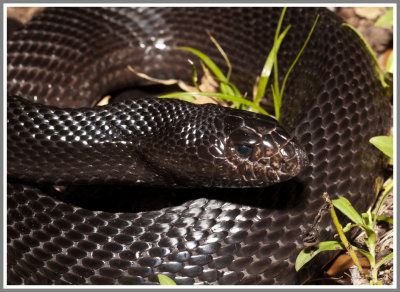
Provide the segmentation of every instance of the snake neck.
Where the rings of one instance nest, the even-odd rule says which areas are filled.
[[[13,95],[9,95],[7,101],[8,119],[7,123],[8,149],[8,172],[11,177],[36,182],[62,184],[79,184],[113,182],[141,184],[165,184],[162,178],[146,166],[138,149],[144,141],[153,140],[155,136],[162,135],[165,128],[174,123],[174,119],[169,116],[179,104],[171,102],[169,106],[160,106],[157,102],[153,103],[146,99],[136,98],[125,102],[102,107],[73,109],[64,109],[46,106],[28,101]],[[108,173],[112,167],[112,174]],[[45,161],[47,166],[43,168]]]

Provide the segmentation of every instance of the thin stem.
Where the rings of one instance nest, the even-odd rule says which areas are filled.
[[[274,84],[275,92],[279,97],[279,86],[278,63],[277,56],[278,52],[276,51],[274,54],[273,59],[274,57]],[[287,7],[283,7],[282,12],[280,16],[274,38],[274,44],[276,44],[277,43],[281,28],[281,27],[283,20]]]
[[[319,15],[318,14],[311,29],[307,37],[307,38],[298,54],[295,59],[291,65],[284,78],[284,79],[279,97],[279,101],[281,104],[284,88],[290,73],[300,57],[308,42],[312,34],[319,19]]]
[[[342,242],[349,254],[355,264],[358,268],[360,272],[361,275],[364,275],[361,265],[355,253],[347,239],[344,233],[341,225],[338,219],[331,200],[330,199],[328,193],[325,192],[323,195],[326,201],[329,205],[330,215],[331,213],[332,220],[338,232],[338,234]]]

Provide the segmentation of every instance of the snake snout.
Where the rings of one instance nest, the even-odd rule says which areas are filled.
[[[265,181],[270,184],[286,181],[296,176],[309,165],[309,160],[304,148],[297,142],[298,141],[281,128],[278,127],[270,133],[263,135],[262,158],[256,162],[263,167],[265,175]]]
[[[227,159],[232,167],[232,172],[236,177],[240,177],[241,181],[235,180],[235,184],[240,184],[241,187],[263,187],[291,179],[300,173],[309,163],[309,161],[306,153],[298,141],[291,135],[273,118],[257,114],[246,112],[239,112],[230,110],[223,120],[224,128],[224,132],[227,137],[225,150]]]
[[[303,148],[297,144],[296,151],[298,167],[298,173],[305,169],[310,163],[310,161],[307,154]]]
[[[288,144],[282,147],[279,152],[280,153],[279,157],[281,161],[280,165],[275,168],[279,178],[278,181],[283,181],[288,180],[296,176],[304,170],[310,163],[307,154],[301,145],[297,142],[295,138],[292,138],[288,143]],[[286,150],[290,148],[290,151]]]

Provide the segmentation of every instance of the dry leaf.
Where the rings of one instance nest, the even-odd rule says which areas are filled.
[[[358,16],[363,17],[367,19],[373,20],[380,16],[381,15],[386,11],[386,8],[384,7],[356,7],[355,10],[355,12]]]
[[[32,17],[41,11],[44,10],[44,7],[7,7],[7,17],[13,18],[18,20],[23,23],[25,23],[29,21]]]

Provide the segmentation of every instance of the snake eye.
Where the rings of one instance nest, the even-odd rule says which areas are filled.
[[[235,149],[238,154],[243,157],[249,157],[251,154],[253,150],[253,148],[249,146],[245,145],[235,145]]]

